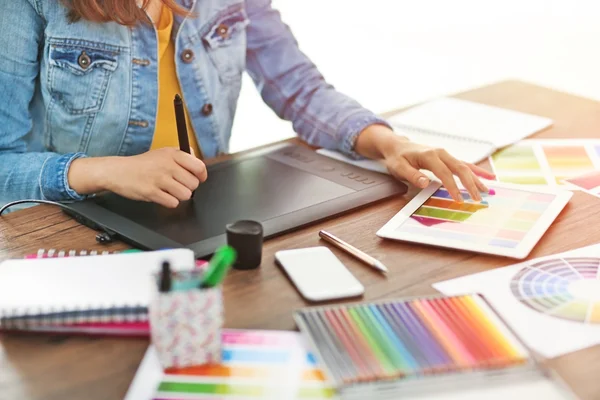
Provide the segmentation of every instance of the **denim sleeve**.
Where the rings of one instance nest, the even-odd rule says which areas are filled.
[[[363,129],[372,124],[381,124],[389,126],[386,121],[378,117],[350,98],[336,91],[331,85],[327,84],[315,65],[301,52],[295,39],[289,28],[282,22],[279,12],[273,9],[270,0],[247,0],[246,5],[250,23],[247,29],[247,69],[265,101],[281,119],[292,120],[294,129],[304,140],[313,145],[338,150],[353,158],[360,157],[353,150],[356,138]]]
[[[3,3],[0,15],[0,95],[2,99],[0,103],[0,202],[4,203],[18,199],[79,200],[84,198],[70,188],[67,179],[68,168],[73,160],[84,155],[80,153],[66,154],[62,155],[49,152],[29,152],[26,138],[32,128],[32,120],[30,106],[39,72],[39,54],[43,39],[44,22],[38,0],[11,0]]]

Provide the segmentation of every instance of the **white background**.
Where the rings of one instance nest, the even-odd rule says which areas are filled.
[[[339,90],[355,98],[365,106],[377,113],[439,96],[507,79],[517,79],[600,100],[600,2],[592,0],[355,0],[272,0],[274,5],[297,37],[301,48],[316,64],[329,82]],[[293,136],[291,125],[282,121],[262,102],[251,80],[245,76],[230,148],[232,152]]]

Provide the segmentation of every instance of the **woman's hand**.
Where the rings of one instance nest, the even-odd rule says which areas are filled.
[[[69,169],[68,178],[70,187],[80,194],[90,194],[107,190],[131,199],[153,202],[169,208],[176,208],[180,201],[189,200],[194,190],[207,179],[207,171],[204,163],[193,156],[174,148],[162,148],[135,156],[123,157],[82,158],[74,160]]]
[[[397,135],[388,127],[381,125],[372,125],[360,133],[355,144],[355,150],[363,156],[375,159],[383,159],[390,173],[398,179],[405,180],[420,188],[425,188],[429,183],[429,179],[418,169],[425,169],[434,173],[441,181],[455,201],[463,202],[463,198],[453,176],[458,176],[471,198],[477,201],[481,201],[481,192],[488,192],[486,186],[479,180],[478,176],[491,180],[495,175],[475,165],[459,161],[444,150],[426,146],[411,142],[407,139]]]

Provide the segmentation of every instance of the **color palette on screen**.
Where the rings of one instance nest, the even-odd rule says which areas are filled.
[[[226,330],[222,331],[222,363],[218,364],[166,370],[155,396],[154,400],[199,399],[217,398],[222,399],[236,399],[293,398],[310,400],[331,399],[334,395],[334,391],[325,381],[324,373],[317,368],[315,359],[306,349],[298,333],[282,331],[259,331]]]
[[[494,187],[494,194],[484,194],[481,203],[475,203],[464,190],[462,194],[465,199],[463,203],[454,202],[445,188],[440,188],[415,211],[396,231],[409,234],[476,244],[505,248],[516,248],[524,238],[554,199],[555,195]]]
[[[532,185],[557,186],[562,185],[564,180],[569,178],[600,169],[600,140],[585,140],[553,139],[551,140],[525,140],[497,152],[490,157],[490,162],[498,180],[502,182]]]
[[[336,306],[301,310],[296,314],[300,327],[311,339],[334,381],[341,385],[365,382],[440,375],[444,373],[505,368],[525,363],[528,358],[526,351],[482,298],[477,295],[415,299],[346,306]]]
[[[600,259],[585,257],[567,257],[563,258],[553,258],[530,264],[519,271],[511,281],[511,290],[513,294],[521,303],[534,310],[548,316],[591,324],[600,324]]]

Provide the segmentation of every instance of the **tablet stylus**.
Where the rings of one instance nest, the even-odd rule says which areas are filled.
[[[178,138],[179,146],[181,151],[191,154],[188,134],[186,121],[185,112],[182,99],[180,95],[176,93],[174,100],[174,105]],[[191,197],[194,198],[194,191],[192,191]]]
[[[319,236],[324,240],[347,252],[349,254],[360,260],[364,263],[381,272],[385,273],[389,272],[388,271],[387,267],[380,261],[349,244],[329,233],[323,230],[319,231]]]

